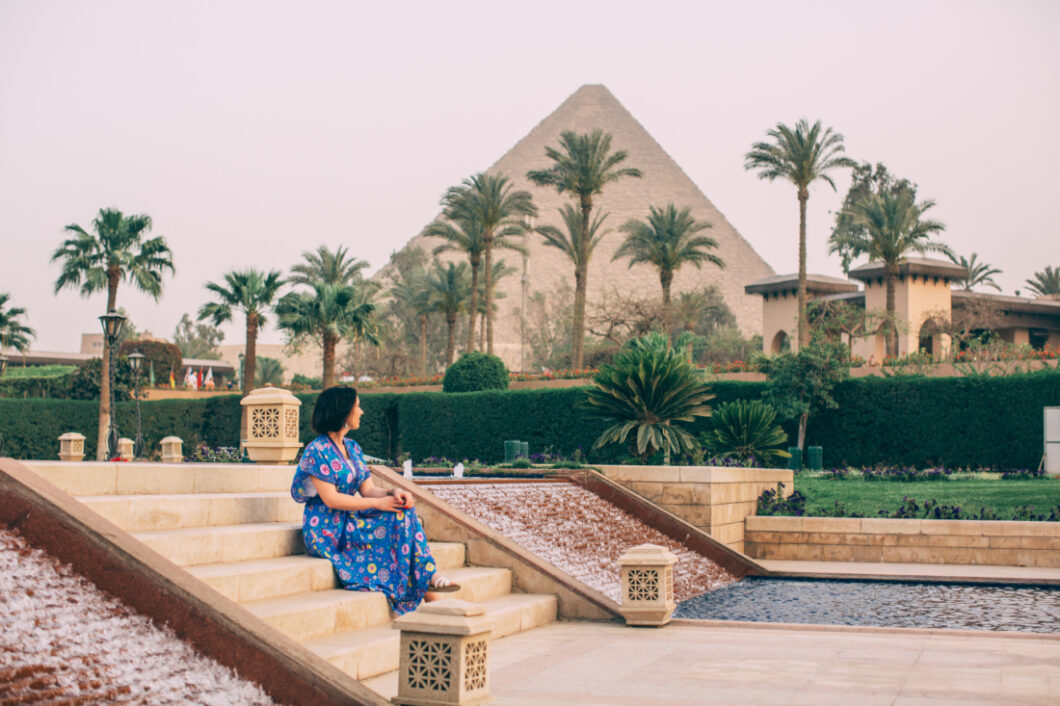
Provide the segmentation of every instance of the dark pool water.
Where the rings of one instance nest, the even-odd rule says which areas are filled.
[[[674,614],[676,618],[893,627],[940,628],[1060,633],[1060,587],[1045,586],[1041,587],[876,581],[749,578],[680,603]]]

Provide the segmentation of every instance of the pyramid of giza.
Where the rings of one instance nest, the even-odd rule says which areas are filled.
[[[509,176],[515,188],[530,191],[539,210],[536,225],[551,224],[566,232],[557,209],[570,201],[569,195],[531,184],[526,177],[527,170],[548,168],[552,163],[545,155],[546,146],[557,147],[560,133],[568,129],[582,134],[598,128],[613,135],[612,150],[626,150],[629,156],[622,165],[641,169],[643,178],[625,178],[607,186],[601,195],[594,197],[594,213],[610,213],[604,226],[611,230],[595,250],[588,271],[588,311],[611,286],[642,296],[661,296],[657,270],[647,265],[628,266],[627,260],[610,261],[626,235],[617,228],[630,219],[647,217],[651,204],[660,208],[671,202],[680,208],[690,206],[693,216],[713,224],[705,233],[718,241],[717,253],[726,265],[723,270],[706,263],[701,270],[687,264],[676,273],[672,288],[673,294],[716,284],[736,319],[738,327],[745,336],[761,332],[762,308],[761,297],[745,294],[743,285],[774,274],[773,270],[623,105],[602,85],[584,85],[574,93],[486,171]],[[519,369],[521,341],[520,321],[522,256],[509,250],[495,254],[520,272],[501,279],[497,290],[507,295],[498,300],[493,350],[512,369]],[[527,238],[529,291],[548,294],[567,289],[573,299],[573,264],[558,250],[545,246],[539,236]],[[442,241],[420,235],[408,244],[430,251]],[[445,253],[444,259],[461,259],[458,253]]]

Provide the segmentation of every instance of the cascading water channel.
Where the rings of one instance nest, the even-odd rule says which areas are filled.
[[[682,601],[735,582],[738,578],[714,562],[679,543],[581,486],[569,482],[507,483],[433,483],[421,481],[424,486],[440,498],[615,601],[620,603],[621,585],[618,559],[630,547],[647,543],[665,546],[678,557],[674,578],[675,600]]]

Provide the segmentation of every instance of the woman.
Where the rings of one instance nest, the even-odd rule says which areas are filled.
[[[359,445],[345,437],[348,431],[358,429],[363,412],[356,390],[349,387],[333,387],[323,391],[317,399],[311,425],[320,435],[306,446],[292,483],[291,494],[297,502],[304,503],[303,535],[307,554],[330,559],[344,589],[383,592],[397,615],[414,610],[429,592],[446,592],[458,590],[459,586],[438,575],[420,522],[415,512],[413,495],[402,489],[384,490],[375,487]]]

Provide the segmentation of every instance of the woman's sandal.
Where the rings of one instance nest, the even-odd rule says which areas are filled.
[[[459,591],[461,586],[438,574],[434,574],[427,591],[437,593],[447,593]]]

